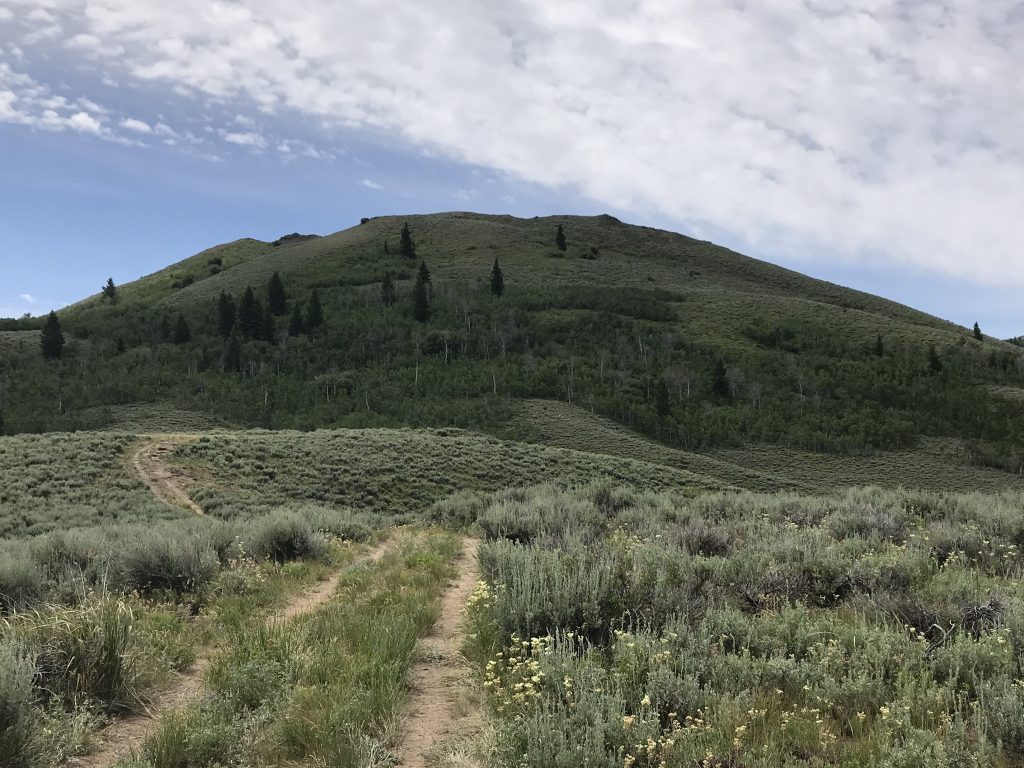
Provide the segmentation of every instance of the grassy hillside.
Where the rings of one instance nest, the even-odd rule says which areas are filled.
[[[300,432],[281,431],[213,432],[189,445],[183,445],[167,458],[189,478],[189,491],[211,517],[244,519],[298,502],[375,512],[382,520],[420,516],[432,505],[459,491],[489,492],[544,482],[573,485],[601,482],[688,493],[732,486],[679,468],[635,460],[511,442],[453,430],[367,430]],[[148,490],[132,467],[132,456],[148,437],[124,434],[83,433],[9,437],[0,442],[0,539],[33,536],[55,530],[168,519],[188,522],[193,513],[164,505]]]
[[[886,300],[816,280],[682,235],[624,224],[608,216],[520,219],[464,213],[375,218],[327,237],[299,237],[268,243],[247,239],[216,247],[119,289],[117,301],[92,296],[60,314],[68,342],[60,361],[42,361],[35,340],[39,322],[7,321],[0,345],[0,411],[6,433],[116,427],[126,405],[191,413],[213,425],[305,430],[324,427],[455,427],[501,435],[516,435],[524,400],[561,401],[602,417],[671,449],[688,453],[766,445],[829,454],[858,455],[880,450],[916,450],[924,438],[967,440],[969,460],[1012,471],[1024,442],[1024,414],[991,393],[1024,387],[1024,350],[999,340],[976,340],[963,328]],[[218,303],[223,294],[239,309],[246,289],[252,288],[257,319],[221,334]],[[430,268],[428,321],[413,318],[414,279],[422,261]],[[801,487],[805,481],[751,467],[737,475],[756,487]],[[268,281],[277,272],[288,296],[282,313],[267,318]],[[289,334],[294,311],[307,322],[314,289],[323,308],[323,324]],[[490,294],[488,277],[495,258],[501,263],[506,289],[500,299]],[[416,259],[399,256],[399,232],[407,222],[416,244]],[[715,478],[738,471],[704,456],[698,463]],[[381,285],[386,272],[395,280],[395,302],[384,302]],[[557,225],[563,226],[569,243],[563,252],[554,244]],[[588,437],[562,439],[558,444],[586,448]],[[669,465],[697,460],[673,454]]]

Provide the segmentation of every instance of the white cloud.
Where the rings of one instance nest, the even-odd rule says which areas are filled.
[[[373,190],[378,190],[378,191],[383,189],[382,185],[370,179],[364,179],[360,182],[362,186]]]
[[[153,132],[153,128],[146,122],[132,118],[126,118],[120,122],[120,126],[130,131],[143,134],[150,134]]]
[[[227,142],[240,146],[258,149],[264,149],[267,145],[267,140],[261,135],[255,132],[224,132],[223,139]]]
[[[406,0],[253,0],[244,4],[186,0],[48,0],[38,22],[96,38],[110,51],[102,63],[124,83],[150,84],[241,108],[364,129],[408,141],[427,151],[552,187],[571,187],[609,206],[673,220],[692,230],[725,230],[765,252],[831,254],[833,258],[891,260],[970,279],[1024,284],[1024,123],[1020,72],[1024,71],[1024,19],[1018,0],[967,3],[956,0],[812,0],[721,2],[642,0],[589,0],[417,3]],[[222,134],[223,140],[259,149],[280,144],[250,131]],[[38,0],[6,0],[17,9],[38,5]],[[388,18],[368,35],[368,18]]]
[[[77,112],[67,119],[67,123],[69,127],[75,130],[86,133],[100,133],[102,128],[101,124],[92,116],[84,112]]]
[[[0,21],[4,21],[9,20],[13,18],[13,12],[9,9],[0,5]]]
[[[18,295],[26,302],[30,304],[34,304],[38,302],[38,298],[28,293],[23,293]]]

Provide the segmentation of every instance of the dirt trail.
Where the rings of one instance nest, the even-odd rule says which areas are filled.
[[[432,748],[453,731],[457,720],[454,697],[454,686],[467,675],[467,669],[459,651],[464,639],[462,623],[463,610],[479,579],[477,556],[478,541],[468,538],[464,544],[459,575],[456,581],[443,596],[441,616],[429,635],[420,640],[418,659],[413,668],[411,700],[399,750],[399,763],[404,768],[425,768],[427,763],[426,755]]]
[[[99,734],[99,745],[96,750],[69,763],[76,768],[109,768],[118,760],[139,751],[147,737],[156,730],[162,717],[185,706],[203,693],[205,675],[216,652],[214,648],[205,648],[200,651],[193,666],[188,672],[180,674],[172,685],[160,692],[145,712],[129,716],[116,721]],[[389,539],[374,547],[370,552],[334,573],[331,577],[295,597],[267,618],[267,624],[283,621],[289,621],[318,608],[331,599],[344,572],[362,563],[379,561],[394,542]]]
[[[201,516],[205,514],[203,509],[190,498],[181,484],[181,479],[164,460],[164,456],[173,451],[175,447],[192,442],[198,439],[200,435],[186,434],[147,435],[147,441],[138,448],[133,457],[133,466],[137,474],[156,497],[168,505],[176,507],[184,507]]]

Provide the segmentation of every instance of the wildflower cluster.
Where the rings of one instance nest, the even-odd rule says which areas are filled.
[[[532,638],[525,641],[513,635],[509,649],[497,653],[486,665],[484,686],[489,693],[497,712],[501,713],[511,709],[522,709],[539,700],[546,675],[541,668],[541,657],[552,654],[553,637]],[[571,679],[568,687],[571,689]]]

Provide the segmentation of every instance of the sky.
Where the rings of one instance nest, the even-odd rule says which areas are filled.
[[[456,210],[532,215],[611,213],[626,221],[678,231],[828,280],[876,293],[1003,338],[1024,334],[1024,11],[1021,0],[557,0],[247,0],[0,0],[0,316],[39,314],[96,292],[109,275],[122,284],[217,243],[248,236],[269,240],[293,231],[325,234],[354,225],[362,216]]]

